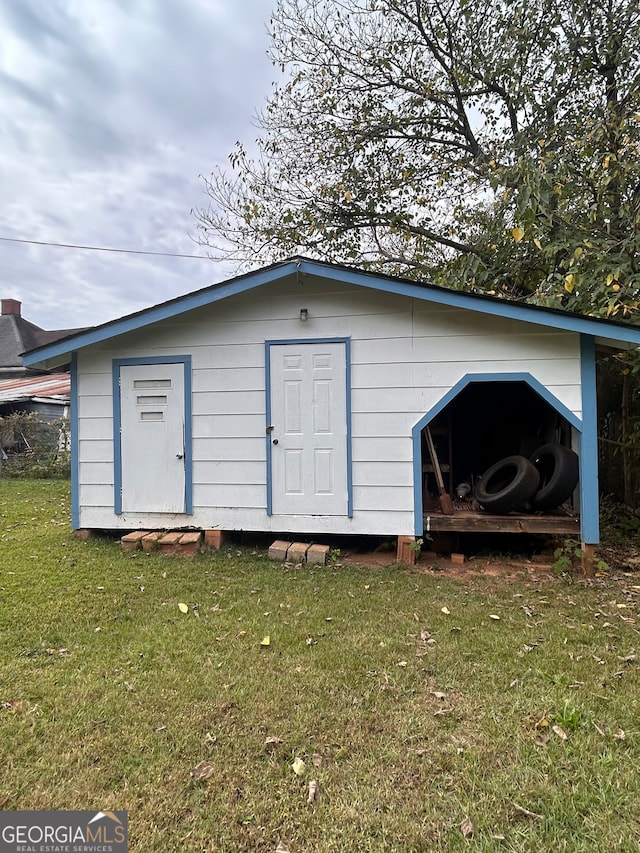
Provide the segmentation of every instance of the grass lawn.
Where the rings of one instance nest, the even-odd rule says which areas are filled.
[[[633,851],[640,846],[640,708],[638,682],[640,575],[601,577],[591,581],[523,570],[499,578],[477,571],[460,578],[403,567],[369,569],[350,566],[296,568],[269,561],[264,551],[234,546],[195,558],[122,553],[116,540],[77,541],[69,531],[68,483],[0,481],[0,809],[127,809],[131,851],[321,851]],[[307,803],[310,780],[317,782],[316,801]]]

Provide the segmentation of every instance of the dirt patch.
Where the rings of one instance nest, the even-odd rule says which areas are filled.
[[[452,559],[450,555],[442,555],[431,552],[421,553],[413,567],[416,572],[438,576],[448,576],[462,578],[473,576],[516,577],[524,572],[540,577],[553,576],[553,560],[546,557],[537,556],[531,559],[492,558],[461,555],[464,562],[460,562],[460,557]],[[395,550],[388,548],[377,548],[369,550],[362,548],[347,548],[340,551],[338,564],[375,569],[398,565]]]

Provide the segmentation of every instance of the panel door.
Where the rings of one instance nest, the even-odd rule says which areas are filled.
[[[311,343],[274,345],[270,349],[270,363],[272,507],[273,514],[348,515],[347,446],[347,391],[345,343]]]
[[[185,447],[184,364],[160,364],[121,366],[120,373],[122,512],[185,512]]]

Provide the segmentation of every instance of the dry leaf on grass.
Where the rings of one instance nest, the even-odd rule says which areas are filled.
[[[299,776],[303,775],[306,768],[305,762],[301,758],[297,757],[294,761],[292,765],[291,765],[294,773]]]
[[[288,847],[282,843],[279,843],[275,851],[275,853],[290,853],[290,851]]]
[[[312,805],[317,797],[318,791],[318,786],[316,781],[312,780],[309,782],[308,789],[307,804]]]
[[[451,611],[445,606],[444,605],[441,609],[441,612],[446,615],[450,615]]]
[[[465,838],[469,838],[473,836],[474,830],[474,826],[470,818],[467,815],[462,822],[460,828],[462,833]]]
[[[196,780],[205,780],[209,778],[212,774],[214,769],[212,765],[202,760],[190,773],[191,777]]]
[[[558,725],[554,725],[552,728],[553,732],[562,740],[564,741],[568,740],[568,735],[562,727]]]
[[[271,636],[267,635],[261,640],[260,644],[262,647],[266,647],[270,646],[270,637]]]
[[[264,744],[265,748],[269,749],[273,749],[277,746],[283,743],[282,739],[276,736],[268,736],[265,740]]]
[[[181,613],[185,614],[188,613],[189,608],[187,604],[183,602],[179,602],[181,603],[178,603],[178,607]]]

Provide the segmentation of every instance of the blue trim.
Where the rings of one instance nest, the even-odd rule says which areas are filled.
[[[183,514],[193,514],[193,458],[192,413],[192,355],[170,355],[165,356],[138,357],[113,359],[112,364],[113,431],[114,441],[114,513],[118,515],[122,514],[122,460],[121,427],[120,370],[124,366],[163,364],[183,364],[184,415],[185,429],[184,437],[185,493]]]
[[[521,372],[517,373],[487,373],[467,374],[452,387],[412,428],[413,460],[414,490],[414,528],[416,537],[422,535],[423,531],[422,462],[421,453],[421,435],[422,429],[441,413],[458,394],[471,383],[482,382],[524,382],[575,428],[578,432],[582,433],[583,425],[581,420],[560,401],[543,385],[529,373]]]
[[[266,428],[272,424],[271,397],[271,370],[270,347],[278,345],[292,345],[337,343],[344,344],[345,348],[346,414],[346,454],[347,476],[347,514],[348,518],[353,518],[352,426],[351,399],[351,340],[347,337],[324,337],[320,338],[298,338],[265,340]],[[273,473],[272,460],[272,447],[271,434],[266,432],[266,464],[267,484],[266,509],[268,517],[273,514],[272,505]]]
[[[535,306],[519,305],[493,297],[467,293],[329,264],[297,258],[249,273],[107,323],[31,351],[23,356],[24,366],[32,366],[61,357],[66,358],[71,352],[148,326],[212,304],[224,299],[291,276],[310,276],[401,295],[419,300],[513,319],[548,327],[580,333],[640,346],[640,329],[603,320],[554,311]]]
[[[71,522],[73,530],[78,530],[80,525],[79,480],[79,429],[78,406],[78,357],[76,352],[71,354],[70,371],[71,388],[70,403],[71,458]]]
[[[582,420],[582,432],[580,446],[580,502],[581,538],[584,544],[598,544],[600,540],[599,523],[599,490],[597,422],[596,361],[595,339],[591,336],[581,335],[580,341],[581,349]]]

